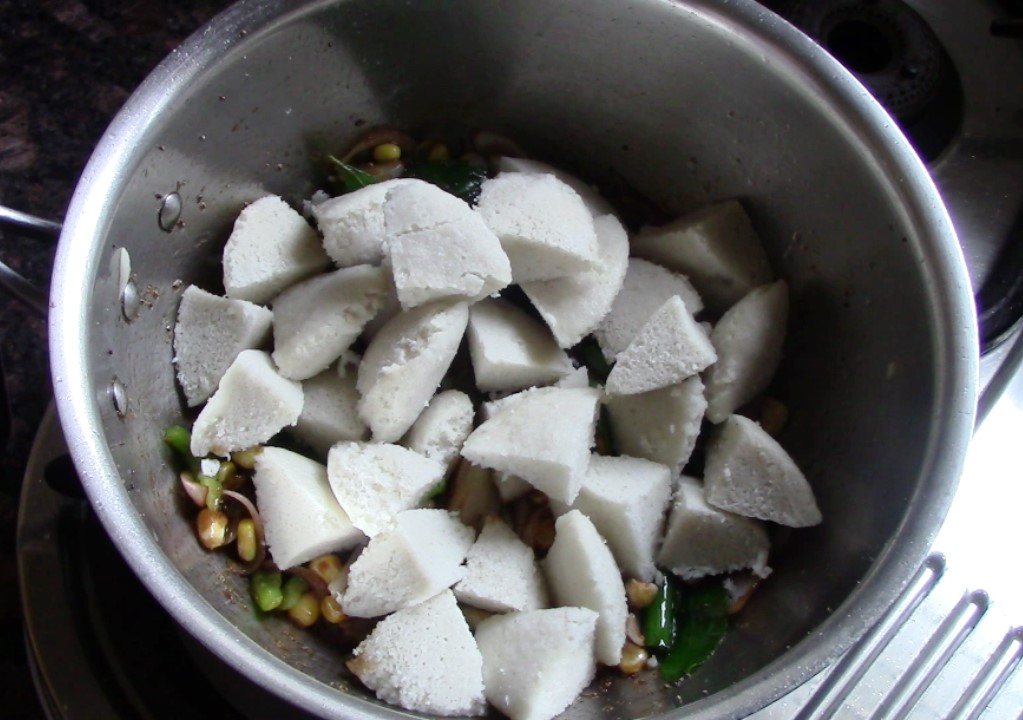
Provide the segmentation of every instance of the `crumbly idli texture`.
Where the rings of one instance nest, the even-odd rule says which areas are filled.
[[[322,244],[329,257],[340,267],[347,267],[363,264],[380,265],[384,258],[384,243],[386,235],[384,205],[390,191],[413,181],[400,178],[371,184],[312,206],[312,212],[323,237]]]
[[[595,219],[607,215],[613,214],[614,210],[611,204],[601,195],[597,189],[575,176],[561,169],[540,161],[531,159],[507,156],[501,156],[496,160],[496,165],[499,172],[512,172],[553,175],[577,192],[591,214]]]
[[[548,328],[511,303],[497,298],[490,298],[470,306],[467,330],[468,344],[477,388],[483,392],[512,391],[554,383],[574,369],[571,359],[556,343]]]
[[[686,580],[747,569],[752,570],[758,577],[766,577],[770,572],[767,562],[770,545],[767,530],[761,521],[711,507],[706,502],[702,485],[694,478],[682,477],[678,486],[669,516],[665,536],[657,556],[657,562],[661,567]]]
[[[595,268],[598,262],[597,241],[592,216],[579,195],[562,181],[549,174],[540,175],[528,173],[501,173],[482,183],[477,210],[490,229],[497,235],[511,263],[513,282],[520,283],[563,277]]]
[[[592,455],[581,489],[572,506],[589,518],[610,549],[620,570],[625,576],[645,581],[652,581],[657,573],[653,559],[661,538],[664,519],[672,495],[672,472],[667,466],[639,458]]]
[[[567,708],[592,681],[596,670],[595,643],[597,612],[579,607],[563,607],[492,616],[480,623],[476,630],[476,639],[483,661],[483,677],[486,697],[493,706],[513,720],[549,720]]]
[[[305,380],[324,370],[345,353],[359,336],[367,322],[372,319],[383,306],[388,292],[387,276],[383,268],[361,265],[342,269],[306,280],[287,289],[274,300],[274,347],[273,358],[283,376],[298,380]]]
[[[335,499],[328,483],[325,466],[290,450],[269,446],[262,449],[256,457],[253,479],[257,504],[264,526],[267,545],[275,564],[284,570],[306,562],[326,553],[339,552],[349,549],[365,540],[364,535],[352,525],[350,519]]]
[[[548,606],[547,588],[532,550],[498,517],[490,517],[485,523],[479,536],[467,555],[465,576],[454,588],[455,595],[463,603],[495,613],[541,609]]]
[[[397,612],[378,623],[372,632],[354,651],[354,659],[347,665],[364,684],[375,692],[379,699],[415,712],[446,716],[475,716],[485,714],[486,708],[483,685],[482,658],[474,638],[450,591],[444,591],[422,603]]]
[[[474,302],[500,291],[511,282],[511,269],[508,258],[496,236],[469,207],[464,206],[465,215],[458,220],[422,230],[411,231],[389,239],[385,248],[400,303],[405,309],[443,298],[451,298]]]
[[[724,314],[711,333],[710,338],[719,359],[705,373],[708,420],[719,423],[766,389],[774,376],[780,363],[786,333],[789,310],[788,291],[786,283],[780,280],[753,290]]]
[[[621,289],[615,296],[605,316],[592,332],[607,361],[612,361],[626,348],[649,319],[672,296],[679,295],[689,312],[694,316],[703,309],[702,299],[685,276],[643,259],[630,257],[621,284]]]
[[[518,476],[552,498],[569,503],[574,499],[581,485],[593,443],[600,391],[588,388],[541,388],[522,392],[521,397],[505,405],[489,419],[476,428],[463,445],[462,455],[474,464]]]
[[[702,421],[707,407],[703,382],[698,374],[679,383],[640,394],[608,396],[605,400],[611,430],[619,451],[624,455],[643,458],[665,465],[672,469],[673,478],[677,478],[690,458],[701,430]]]
[[[468,306],[464,303],[449,303],[440,301],[399,313],[378,331],[367,348],[359,368],[357,386],[362,397],[359,407],[360,416],[371,429],[373,439],[380,442],[396,442],[408,431],[433,396],[456,354],[468,321]]]
[[[419,179],[408,179],[388,193],[384,209],[384,220],[387,243],[401,235],[432,229],[451,223],[463,221],[472,210],[464,200],[443,190],[434,184]]]
[[[645,323],[624,351],[619,354],[606,382],[605,389],[609,395],[642,393],[678,383],[710,366],[717,356],[704,328],[692,316],[678,295],[668,299]]]
[[[662,226],[643,228],[631,243],[634,254],[686,275],[700,294],[711,313],[721,314],[753,289],[774,279],[760,238],[739,201],[729,200],[704,207]]]
[[[346,614],[357,617],[379,617],[391,612],[420,603],[461,580],[466,572],[462,564],[474,540],[474,532],[445,509],[413,509],[398,514],[393,527],[373,537],[349,569],[347,585],[340,603]]]
[[[302,411],[295,426],[289,432],[318,454],[324,461],[331,446],[342,441],[361,441],[367,439],[368,429],[359,417],[357,409],[360,396],[355,386],[355,377],[353,373],[341,373],[335,368],[329,368],[302,383],[304,402]]]
[[[705,467],[704,484],[706,500],[712,506],[741,515],[766,520],[793,527],[804,527],[819,524],[822,518],[811,487],[803,474],[784,448],[755,422],[740,415],[732,415],[720,425],[708,447]]]
[[[603,215],[594,219],[600,265],[594,269],[557,279],[524,283],[520,286],[550,329],[560,347],[571,348],[602,324],[620,293],[629,263],[629,244],[626,232],[619,220],[613,215]]]
[[[227,458],[232,452],[262,445],[283,429],[295,424],[301,412],[304,399],[300,383],[280,376],[269,355],[261,350],[243,350],[225,373],[216,391],[200,412],[193,425],[190,448],[195,457],[203,457],[211,453]]]
[[[273,314],[269,309],[244,300],[234,299],[214,295],[191,284],[184,290],[178,309],[174,332],[174,346],[177,377],[188,405],[194,407],[206,401],[215,391],[224,373],[242,350],[259,348],[269,337]]]
[[[589,518],[578,510],[570,510],[555,521],[555,539],[542,565],[553,602],[562,607],[587,607],[598,613],[596,633],[596,656],[598,661],[609,666],[617,666],[621,660],[622,648],[626,640],[627,602],[621,572],[610,549]]]
[[[447,467],[458,457],[463,443],[473,429],[474,416],[475,412],[471,398],[462,391],[451,389],[436,393],[403,440],[401,444],[424,456],[438,461]]]
[[[329,449],[327,463],[328,478],[335,497],[358,528],[371,538],[391,526],[397,514],[418,505],[430,490],[438,485],[444,478],[446,466],[434,459],[430,459],[399,445],[382,443],[339,442]]]
[[[266,196],[252,203],[243,209],[236,220],[222,255],[223,281],[227,296],[260,304],[266,303],[290,285],[327,268],[331,261],[322,248],[318,234],[301,215],[277,196]]]

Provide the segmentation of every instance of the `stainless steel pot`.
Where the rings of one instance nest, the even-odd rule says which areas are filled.
[[[187,522],[159,433],[184,415],[172,368],[171,330],[182,282],[217,287],[219,250],[241,205],[271,191],[297,203],[314,191],[312,149],[341,147],[363,129],[379,124],[493,129],[518,140],[535,154],[596,181],[621,178],[674,213],[729,196],[743,198],[779,272],[791,282],[794,314],[782,372],[792,419],[782,439],[812,480],[826,520],[817,528],[777,534],[774,569],[711,661],[679,686],[621,677],[573,705],[567,716],[628,718],[670,713],[702,718],[739,717],[770,702],[832,661],[874,622],[909,580],[948,508],[972,425],[975,395],[976,331],[970,288],[952,226],[923,165],[881,109],[847,73],[806,38],[756,4],[742,0],[634,0],[628,3],[579,0],[322,0],[311,2],[250,0],[231,8],[171,55],[136,92],[105,135],[82,177],[64,224],[52,286],[50,334],[54,383],[61,421],[89,498],[134,570],[176,619],[219,657],[294,705],[325,717],[361,718],[399,716],[350,681],[335,647],[282,621],[255,619],[243,581],[199,547]]]

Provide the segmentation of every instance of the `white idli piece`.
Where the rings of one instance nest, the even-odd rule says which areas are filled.
[[[705,369],[716,360],[716,353],[704,329],[692,317],[680,297],[676,295],[666,301],[642,327],[625,350],[620,353],[607,378],[605,388],[609,395],[642,393],[678,383]]]
[[[587,516],[607,543],[621,571],[625,576],[645,581],[653,580],[656,572],[654,559],[672,492],[672,474],[667,466],[644,459],[624,456],[616,457],[592,455],[581,489],[572,506]]]
[[[600,265],[595,269],[556,279],[523,283],[521,287],[550,329],[561,348],[573,347],[602,323],[619,294],[629,263],[629,248],[628,237],[619,220],[614,215],[604,215],[594,219]]]
[[[657,557],[658,565],[685,580],[749,569],[759,577],[766,577],[771,571],[766,565],[770,544],[766,529],[760,521],[713,508],[706,503],[703,487],[695,478],[681,477],[668,519],[666,532]]]
[[[252,481],[269,551],[277,567],[284,570],[309,561],[323,554],[345,551],[364,541],[365,537],[352,523],[333,495],[329,485],[325,466],[294,452],[268,445],[257,454]]]
[[[594,186],[588,184],[572,174],[543,162],[531,159],[507,156],[497,157],[496,165],[499,172],[513,172],[539,174],[549,174],[554,176],[577,192],[594,219],[603,216],[613,214],[614,210],[610,203],[604,198]]]
[[[436,394],[414,423],[402,442],[404,446],[424,456],[438,461],[447,469],[459,456],[462,444],[472,431],[475,413],[472,401],[463,391],[451,389]]]
[[[503,173],[482,183],[477,211],[499,239],[511,263],[513,282],[518,283],[551,279],[588,271],[595,268],[599,259],[593,219],[585,204],[575,191],[552,175],[540,175],[525,173]]]
[[[581,485],[593,443],[600,391],[595,389],[538,388],[525,393],[516,401],[505,406],[473,431],[462,446],[462,455],[474,464],[518,476],[551,497],[569,503],[573,501]]]
[[[736,410],[753,399],[769,385],[779,365],[786,333],[789,308],[787,284],[782,280],[754,289],[724,314],[709,336],[719,358],[705,373],[707,407],[707,417],[711,422],[720,423]]]
[[[322,459],[326,459],[330,447],[340,441],[362,441],[368,438],[368,428],[359,417],[357,409],[359,398],[355,385],[355,377],[353,373],[340,374],[337,369],[330,368],[302,383],[304,402],[302,411],[295,426],[289,432],[318,454]]]
[[[265,304],[287,287],[328,267],[331,261],[324,251],[317,233],[301,215],[277,196],[265,196],[245,207],[239,215],[224,249],[222,259],[223,281],[227,297],[246,300],[259,304]]]
[[[441,509],[414,509],[398,513],[393,527],[373,537],[349,568],[348,581],[341,603],[345,613],[355,617],[378,617],[422,602],[451,586],[464,577],[463,561],[474,540],[474,531],[461,523],[451,513]]]
[[[486,708],[482,675],[482,658],[474,638],[450,591],[444,591],[421,603],[399,611],[378,623],[369,636],[356,647],[353,659],[347,663],[348,668],[383,701],[410,711],[441,716],[476,716],[485,714]]]
[[[645,228],[631,241],[634,254],[686,275],[701,295],[707,307],[716,314],[722,313],[756,287],[772,281],[773,277],[762,243],[742,205],[736,200],[729,200],[702,208],[663,226]]]
[[[484,392],[521,390],[532,386],[552,384],[575,369],[571,360],[557,344],[547,328],[520,309],[504,300],[489,298],[470,306],[467,332],[469,349],[477,388]]]
[[[375,183],[311,206],[311,210],[323,236],[322,244],[327,254],[340,268],[364,264],[380,265],[384,258],[384,242],[386,235],[384,211],[384,204],[390,191],[412,181],[400,178]]]
[[[704,482],[706,500],[712,506],[741,515],[766,520],[793,527],[804,527],[819,524],[822,518],[812,490],[804,475],[781,445],[755,422],[742,416],[732,415],[722,423],[707,449]]]
[[[359,336],[367,322],[381,309],[387,297],[388,285],[386,271],[366,264],[338,270],[306,280],[287,289],[273,301],[274,360],[283,376],[298,380],[308,379],[322,371],[341,356]]]
[[[433,396],[456,354],[468,321],[468,306],[464,303],[436,302],[399,313],[378,331],[366,349],[359,367],[357,385],[362,397],[359,407],[360,416],[371,429],[373,439],[380,442],[397,442],[410,428]]]
[[[610,549],[589,518],[578,510],[572,509],[555,520],[555,539],[543,563],[543,570],[553,603],[563,607],[587,607],[599,614],[596,630],[596,659],[607,666],[618,666],[626,636],[628,610],[624,584],[620,570]]]
[[[475,636],[483,661],[483,675],[486,699],[512,720],[550,720],[570,705],[594,678],[596,667],[594,648],[597,613],[581,607],[565,607],[491,616],[478,625]]]
[[[704,385],[699,375],[693,375],[682,382],[639,394],[609,396],[605,398],[611,430],[619,451],[625,455],[643,458],[671,467],[673,477],[677,477],[691,456],[700,432],[707,404],[704,394]]]
[[[591,383],[588,369],[584,364],[561,378],[553,385],[563,388],[589,388]]]
[[[419,179],[405,179],[401,185],[388,194],[384,209],[384,215],[386,238],[385,244],[404,234],[431,230],[452,223],[464,221],[467,213],[473,212],[465,201],[433,184]]]
[[[371,538],[393,525],[395,516],[400,512],[417,506],[431,490],[444,480],[446,469],[439,461],[425,457],[402,446],[382,443],[339,442],[329,449],[327,463],[328,479],[335,497],[348,514],[354,525]]]
[[[501,520],[495,516],[487,519],[479,536],[467,555],[465,577],[454,586],[454,592],[459,601],[487,611],[498,613],[541,609],[548,606],[547,590],[532,549],[527,545]]]
[[[690,314],[694,316],[703,309],[702,300],[685,277],[655,264],[639,258],[630,258],[621,286],[606,315],[592,333],[607,360],[612,361],[626,348],[650,317],[671,297],[677,295],[681,298]]]
[[[185,289],[179,304],[174,331],[174,361],[177,371],[177,377],[189,406],[194,407],[206,401],[216,389],[224,373],[241,351],[261,346],[269,337],[273,313],[268,309],[247,301],[222,297],[207,292],[191,284]]]
[[[226,458],[232,452],[246,449],[265,443],[284,428],[295,424],[303,408],[303,395],[300,383],[279,375],[269,355],[262,350],[242,350],[224,374],[217,390],[201,410],[192,427],[190,448],[193,455],[201,458],[211,453]]]

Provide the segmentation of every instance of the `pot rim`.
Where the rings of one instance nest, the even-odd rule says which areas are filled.
[[[910,509],[857,588],[815,631],[781,656],[733,686],[672,712],[695,718],[741,717],[766,705],[802,683],[836,659],[881,618],[911,580],[929,550],[950,506],[973,427],[978,371],[977,342],[977,327],[970,284],[953,225],[926,167],[882,107],[856,79],[820,47],[788,23],[751,0],[649,0],[670,5],[714,23],[762,49],[766,57],[798,75],[845,123],[848,131],[867,147],[913,226],[928,242],[931,303],[938,309],[936,402],[947,414],[930,418],[929,442],[920,475],[935,481],[917,489]],[[357,720],[408,714],[347,695],[338,703],[338,691],[301,672],[246,637],[195,592],[162,551],[134,507],[103,438],[96,384],[90,377],[87,312],[81,293],[90,288],[100,266],[97,251],[116,201],[108,189],[122,186],[140,140],[180,90],[212,68],[221,58],[292,15],[305,13],[333,0],[297,4],[286,0],[241,0],[196,32],[154,70],[123,107],[100,141],[82,175],[68,209],[54,267],[49,322],[51,369],[58,414],[82,483],[107,532],[144,584],[176,621],[232,667],[308,712]]]

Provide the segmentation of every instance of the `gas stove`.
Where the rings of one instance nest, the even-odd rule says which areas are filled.
[[[775,0],[762,3],[790,20],[840,59],[882,102],[927,163],[957,228],[977,297],[982,339],[981,394],[978,425],[951,513],[914,582],[882,621],[842,658],[799,689],[752,716],[757,720],[789,718],[1018,718],[1023,703],[1023,579],[1018,571],[1016,515],[1023,502],[1016,449],[1023,424],[1023,91],[1023,3],[1018,0]],[[39,428],[24,478],[19,515],[17,547],[28,650],[39,695],[49,718],[219,716],[224,718],[303,717],[297,712],[222,666],[170,620],[129,571],[79,495],[56,419],[50,410]],[[138,642],[142,635],[159,638],[155,644]]]

